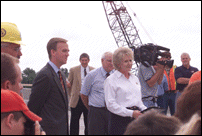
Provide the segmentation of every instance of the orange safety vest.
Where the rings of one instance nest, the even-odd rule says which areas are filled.
[[[176,67],[175,65],[170,69],[169,76],[168,75],[165,69],[164,72],[164,73],[166,76],[168,84],[168,90],[176,90],[176,83],[174,73],[174,71]]]

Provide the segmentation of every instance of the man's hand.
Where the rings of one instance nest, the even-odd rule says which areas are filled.
[[[156,64],[156,68],[155,66],[156,71],[160,70],[158,71],[164,71],[165,67],[164,65],[157,63]]]
[[[138,116],[142,114],[139,110],[134,110],[133,112],[133,116],[132,114],[133,118],[138,118]]]
[[[70,88],[71,88],[71,86],[70,82],[69,82],[66,80],[67,87]]]
[[[86,108],[89,110],[88,100],[88,96],[85,95],[80,93],[81,99]]]
[[[35,135],[46,135],[45,131],[41,131],[40,129],[41,127],[38,121],[36,121],[35,124]]]

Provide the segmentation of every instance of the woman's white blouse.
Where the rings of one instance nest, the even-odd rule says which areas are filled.
[[[133,74],[130,74],[130,76],[128,80],[122,73],[117,70],[107,78],[104,83],[104,89],[106,105],[108,110],[113,113],[120,116],[127,117],[132,117],[133,111],[126,108],[127,107],[137,106],[138,107],[142,110],[146,109],[147,107],[143,104],[142,100],[141,89],[140,83],[138,77]]]

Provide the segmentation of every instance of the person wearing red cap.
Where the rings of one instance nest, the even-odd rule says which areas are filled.
[[[28,122],[32,122],[33,126],[35,121],[35,135],[45,135],[45,132],[43,131],[40,132],[40,127],[39,123],[42,119],[42,118],[38,116],[29,110],[29,109],[21,96],[15,92],[7,90],[1,89],[1,135],[20,135],[29,134],[25,132],[27,131],[25,130],[29,130],[28,126],[24,125]]]

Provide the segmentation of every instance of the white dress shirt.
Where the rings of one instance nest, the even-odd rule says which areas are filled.
[[[117,70],[107,78],[104,83],[104,87],[105,99],[107,107],[108,110],[113,113],[120,116],[127,117],[132,117],[133,111],[133,110],[128,109],[125,107],[129,107],[136,106],[143,110],[147,108],[143,103],[141,98],[142,98],[141,92],[141,88],[139,80],[134,74],[130,74],[129,79],[126,78],[122,73]]]

